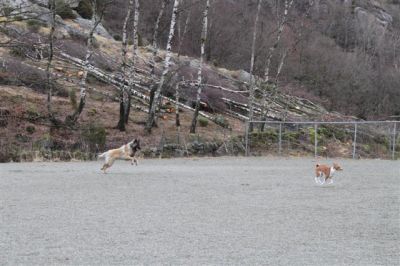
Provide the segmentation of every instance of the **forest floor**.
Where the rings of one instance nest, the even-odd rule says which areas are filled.
[[[398,265],[400,258],[400,228],[399,223],[400,161],[337,159],[345,170],[336,175],[334,184],[321,186],[314,183],[314,159],[306,158],[301,159],[266,157],[251,158],[235,157],[194,159],[153,159],[141,160],[139,166],[131,166],[128,162],[118,161],[106,175],[99,170],[103,162],[17,163],[1,164],[0,169],[0,260],[6,265],[25,264],[67,264],[71,265],[94,264],[161,264],[268,265]]]

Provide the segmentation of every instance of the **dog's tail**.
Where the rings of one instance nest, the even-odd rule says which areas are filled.
[[[107,152],[105,152],[101,154],[98,154],[98,158],[101,158],[105,156]]]

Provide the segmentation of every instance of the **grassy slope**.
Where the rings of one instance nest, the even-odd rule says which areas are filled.
[[[9,150],[21,150],[43,148],[42,144],[36,145],[50,139],[54,142],[61,145],[62,149],[73,150],[81,149],[85,150],[85,140],[82,145],[82,133],[89,124],[95,124],[106,130],[106,145],[99,149],[103,149],[120,146],[136,136],[142,139],[142,144],[145,148],[158,147],[164,138],[163,142],[176,142],[175,113],[167,113],[160,118],[158,127],[153,130],[153,135],[145,136],[143,130],[147,114],[133,109],[126,132],[120,132],[114,128],[118,121],[119,109],[119,104],[109,97],[104,96],[104,92],[114,97],[116,93],[114,88],[91,79],[88,86],[97,88],[98,92],[89,90],[87,104],[79,120],[79,127],[73,130],[65,127],[54,129],[49,128],[46,119],[46,95],[38,93],[27,87],[21,86],[10,86],[0,85],[0,106],[10,111],[14,117],[9,120],[7,127],[0,127],[2,146]],[[192,112],[185,110],[181,113],[181,142],[187,143],[201,136],[202,141],[223,141],[244,133],[244,123],[230,117],[224,117],[228,120],[232,130],[226,130],[213,123],[208,123],[208,127],[199,127],[197,137],[188,135]],[[68,79],[59,81],[68,91],[72,88],[78,89],[78,73],[80,69],[61,61],[55,60],[55,73],[60,77]],[[113,40],[108,40],[97,35],[98,51],[108,58],[119,58],[120,43]],[[54,96],[54,110],[58,119],[64,120],[67,115],[74,112],[69,98]],[[293,149],[301,150],[300,154],[310,153],[309,140],[305,140],[300,146]],[[24,61],[29,64],[44,68],[46,62],[33,62],[29,60]],[[147,58],[150,53],[145,49],[141,49],[141,58]],[[1,48],[0,53],[3,56],[9,56],[9,50]],[[343,153],[348,153],[348,143],[343,143]],[[231,75],[230,71],[221,69],[220,73]],[[24,23],[18,22],[16,26],[25,27]],[[47,29],[43,27],[40,32],[45,33]],[[68,24],[77,27],[73,22],[69,21]],[[340,151],[331,155],[340,156]],[[268,145],[264,146],[259,142],[260,146],[268,149]],[[143,61],[139,66],[144,68]],[[7,38],[2,35],[2,39]]]

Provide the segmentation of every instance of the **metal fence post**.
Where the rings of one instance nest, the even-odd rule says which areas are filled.
[[[314,157],[316,158],[318,154],[317,153],[317,148],[318,142],[317,144],[318,140],[317,138],[318,132],[317,133],[318,126],[316,122],[314,125]]]
[[[282,149],[282,123],[280,123],[279,126],[279,141],[278,145],[279,149],[279,155],[281,155]]]
[[[245,124],[245,156],[248,156],[248,141],[249,135],[248,137],[249,131],[249,121],[246,121]]]
[[[398,123],[394,122],[393,134],[393,138],[392,145],[393,145],[392,150],[392,160],[395,160],[395,156],[396,142],[396,128],[397,124]]]
[[[355,158],[356,152],[356,148],[357,132],[357,123],[355,123],[354,126],[354,132],[353,147],[353,154],[352,156],[354,160]]]

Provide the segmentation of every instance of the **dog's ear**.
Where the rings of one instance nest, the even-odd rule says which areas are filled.
[[[140,144],[140,139],[136,139],[137,148],[140,149],[141,149]]]
[[[131,143],[131,148],[134,149],[132,148],[140,149],[140,143],[139,139],[133,139]]]

